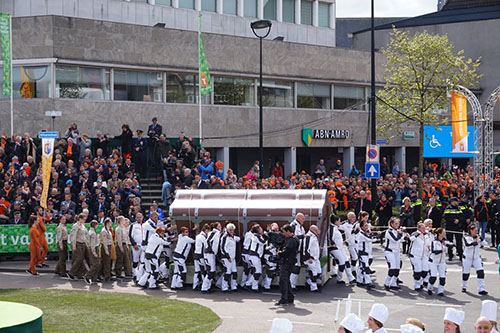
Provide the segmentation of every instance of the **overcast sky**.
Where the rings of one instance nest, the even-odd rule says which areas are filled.
[[[437,11],[437,4],[438,0],[375,0],[375,17],[411,17],[425,14]],[[371,17],[371,0],[336,0],[336,6],[337,10],[336,17]]]

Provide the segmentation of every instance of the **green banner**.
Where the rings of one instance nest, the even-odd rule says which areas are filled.
[[[27,223],[22,225],[0,225],[0,253],[26,253],[30,252],[29,247],[30,240],[28,227]],[[56,232],[57,224],[46,224],[47,231],[44,233],[48,244],[50,252],[57,252],[56,237]],[[69,242],[69,235],[72,225],[67,223],[68,235],[68,244]],[[96,231],[99,233],[103,226],[102,224],[98,224]],[[90,230],[90,224],[85,224],[86,228]]]
[[[10,23],[10,15],[5,13],[0,13],[0,40],[2,59],[3,64],[2,89],[2,95],[7,96],[11,96],[11,56]]]
[[[208,64],[206,60],[201,34],[201,24],[202,16],[200,13],[199,18],[199,29],[198,33],[199,41],[199,84],[201,96],[202,95],[208,94],[212,92],[212,88],[209,70]]]

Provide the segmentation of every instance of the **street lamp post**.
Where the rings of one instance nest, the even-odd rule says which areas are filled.
[[[263,162],[264,158],[263,147],[263,90],[263,81],[262,77],[263,67],[263,57],[262,53],[263,45],[263,39],[267,37],[271,30],[272,22],[268,20],[261,20],[250,23],[251,28],[255,36],[259,38],[260,42],[260,74],[259,97],[259,169],[261,179],[263,174]]]
[[[376,146],[376,105],[375,82],[375,49],[374,10],[374,0],[371,0],[371,96],[370,100],[371,112],[371,144]],[[371,184],[372,200],[373,204],[377,199],[377,180],[372,178]],[[374,209],[374,205],[372,205],[372,209]]]

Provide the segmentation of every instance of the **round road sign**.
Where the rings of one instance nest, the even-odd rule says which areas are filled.
[[[370,149],[368,152],[368,157],[371,159],[376,159],[377,157],[377,150],[375,149]]]

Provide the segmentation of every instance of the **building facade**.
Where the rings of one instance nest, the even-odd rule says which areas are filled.
[[[81,133],[86,132],[93,136],[99,130],[112,136],[120,134],[122,123],[128,123],[133,130],[146,129],[152,117],[157,117],[168,137],[175,137],[182,133],[199,138],[198,71],[198,39],[196,28],[199,3],[192,9],[180,8],[181,0],[170,6],[160,6],[162,10],[189,12],[194,22],[191,28],[166,28],[169,22],[150,20],[146,24],[109,19],[111,3],[118,3],[123,10],[124,5],[149,6],[149,13],[156,11],[157,4],[141,4],[109,0],[99,1],[108,6],[108,18],[81,18],[82,1],[75,1],[78,15],[66,13],[66,0],[60,14],[52,7],[47,7],[47,12],[37,14],[33,8],[39,3],[32,0],[29,13],[19,14],[18,1],[1,2],[0,11],[14,13],[13,26],[14,131],[36,133],[42,129],[52,129],[52,119],[44,114],[51,110],[62,111],[62,117],[55,119],[55,130],[64,130],[73,122],[77,122]],[[305,170],[310,173],[321,157],[332,167],[338,157],[343,159],[345,171],[354,165],[363,170],[366,144],[370,143],[368,101],[370,77],[370,52],[338,48],[311,41],[291,41],[285,36],[284,41],[269,39],[263,41],[264,105],[264,176],[269,171],[276,160],[285,161],[285,172]],[[258,157],[259,110],[258,105],[259,41],[252,34],[249,24],[252,19],[224,13],[219,4],[231,2],[220,0],[216,2],[216,14],[223,21],[227,19],[244,20],[247,31],[244,36],[233,30],[229,33],[202,32],[206,56],[212,77],[213,93],[202,97],[203,145],[239,175],[245,174]],[[418,131],[414,137],[394,139],[382,148],[382,155],[399,161],[403,168],[413,166],[411,156],[418,152]],[[8,96],[0,100],[0,118],[9,120],[10,104]],[[377,86],[383,86],[382,56],[377,56]],[[327,28],[334,42],[335,28],[315,26],[313,13],[313,25],[305,27],[318,33]],[[9,121],[1,121],[0,133],[10,133]],[[281,22],[273,21],[271,37],[281,35],[275,29]],[[257,1],[257,8],[265,8],[266,1]],[[276,12],[283,5],[283,1],[276,1]],[[302,23],[286,23],[302,29]],[[49,1],[44,4],[59,4],[63,1]],[[316,1],[312,8],[320,8],[320,2]],[[295,0],[294,6],[307,2]],[[334,2],[329,2],[328,9],[334,8]],[[91,15],[96,15],[96,1]],[[242,2],[237,1],[237,14]],[[311,132],[311,140],[303,140]],[[165,22],[165,27],[153,26]],[[202,10],[204,20],[208,15]]]

